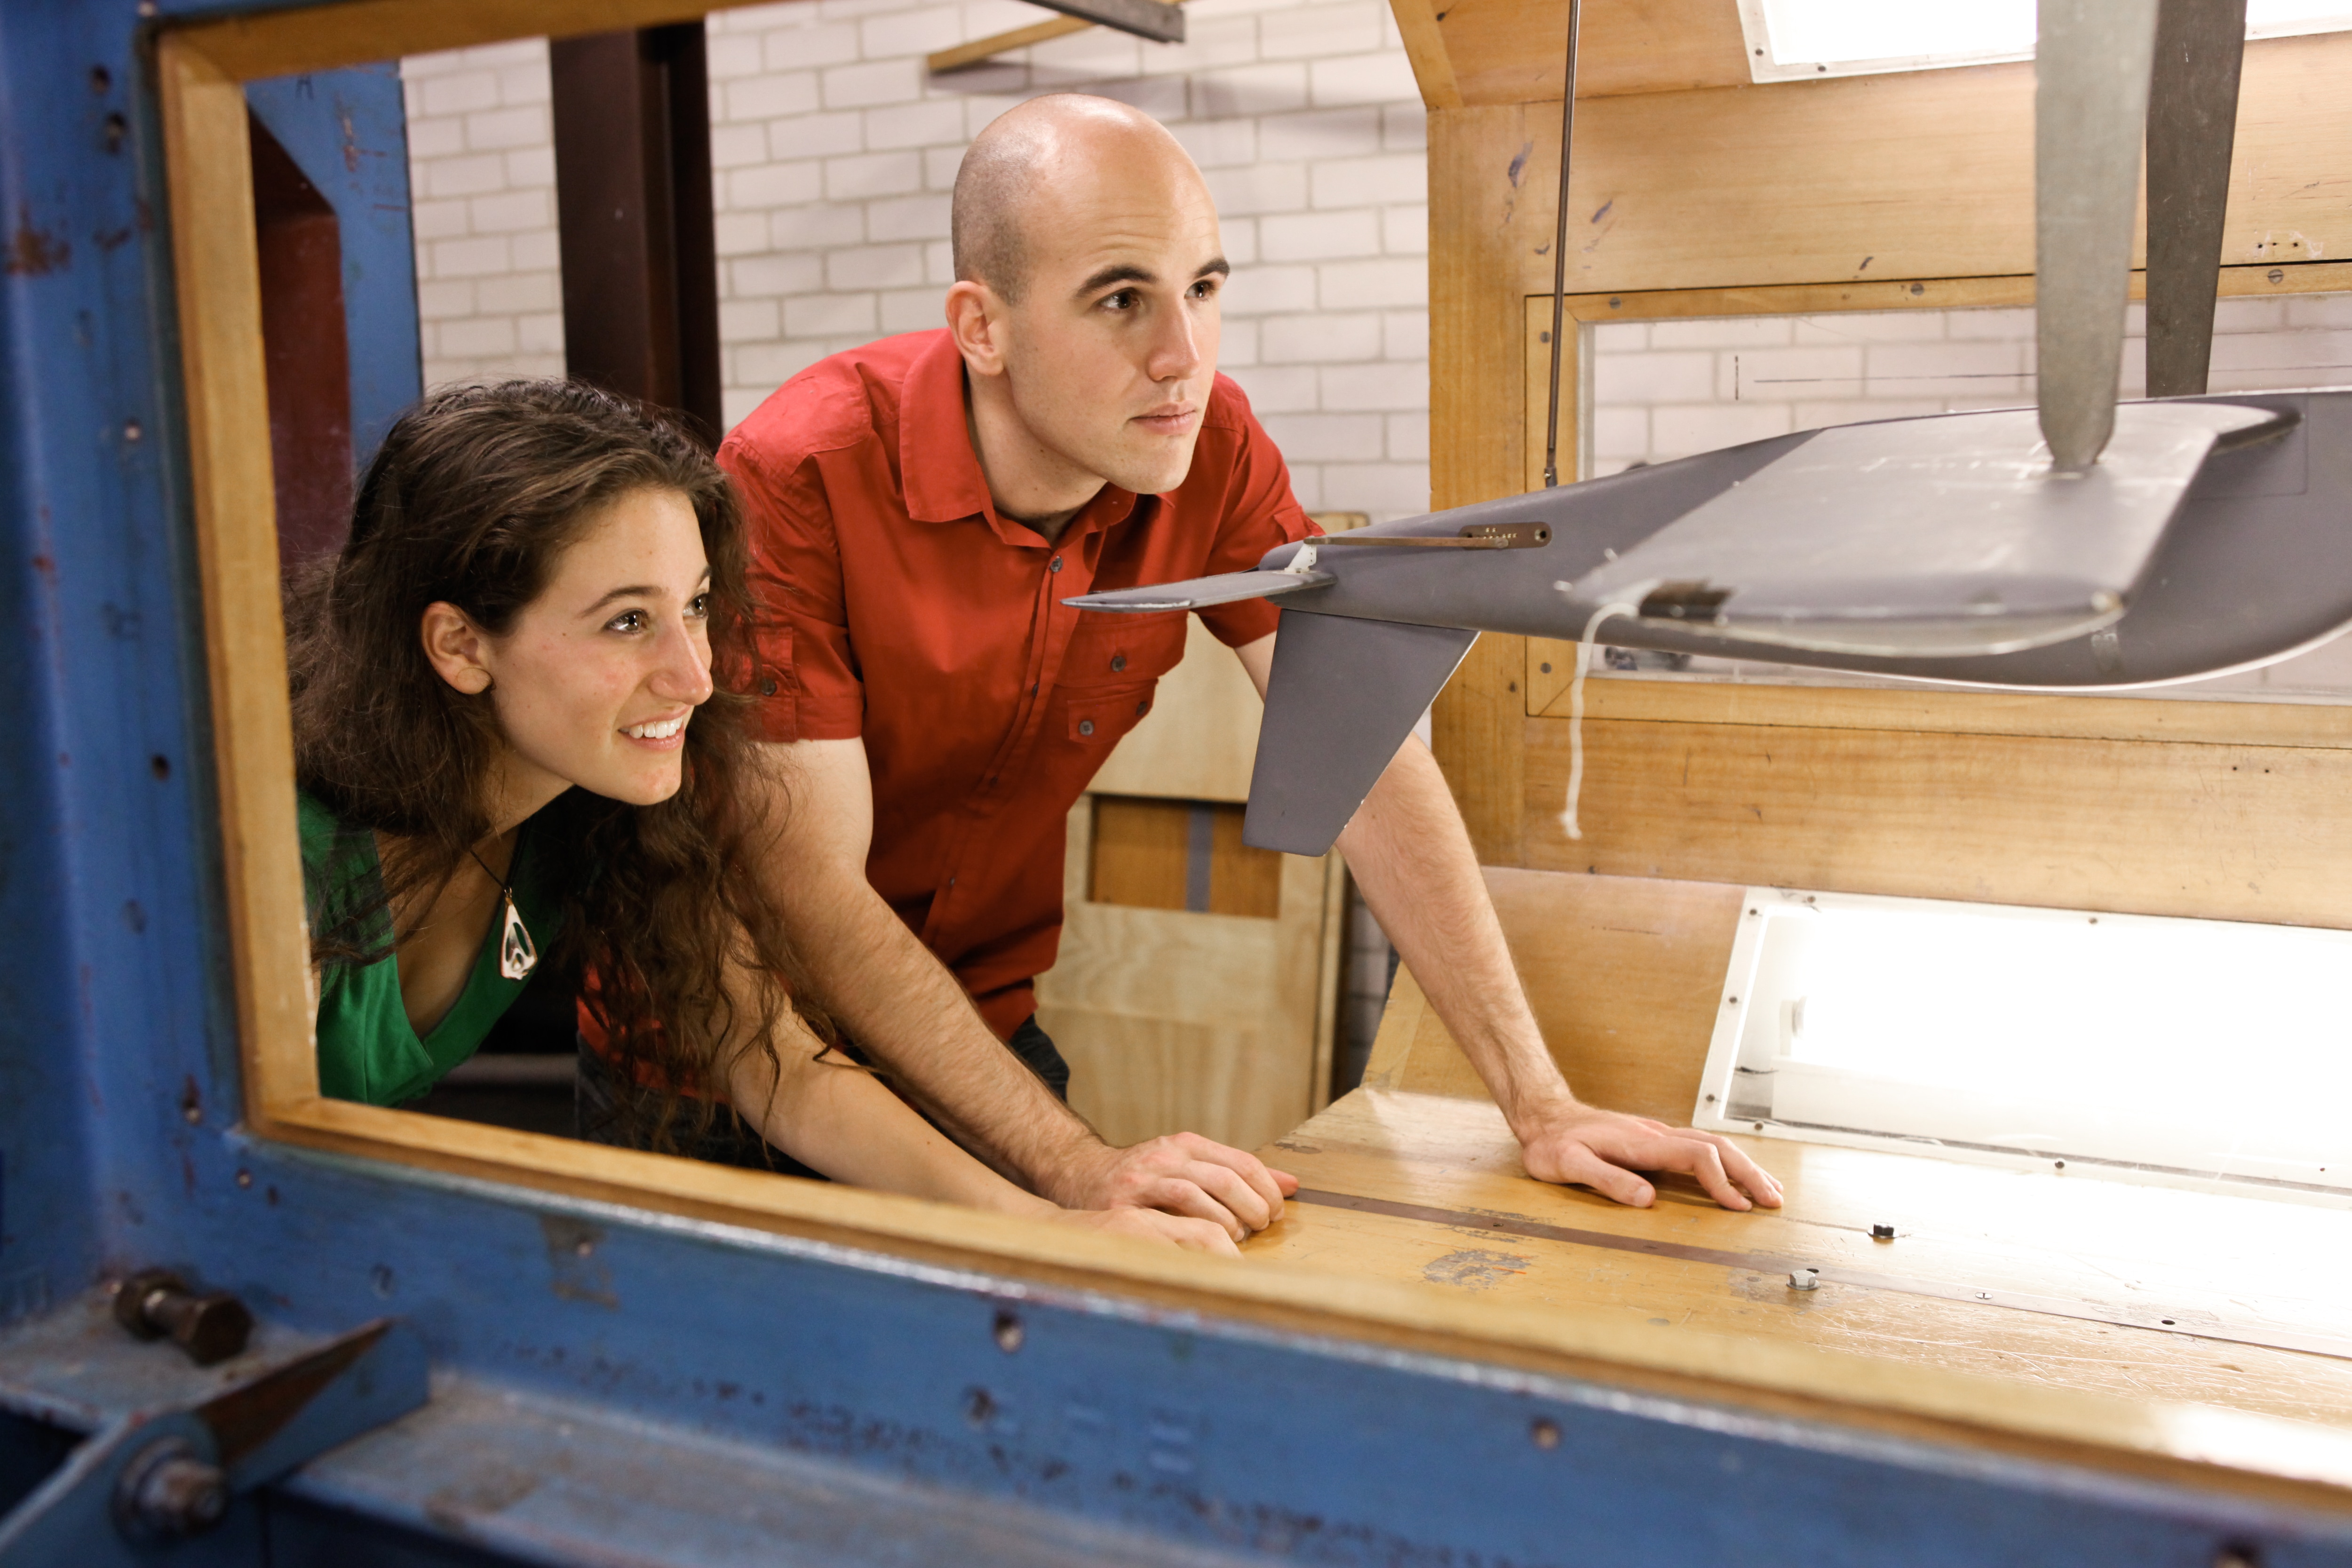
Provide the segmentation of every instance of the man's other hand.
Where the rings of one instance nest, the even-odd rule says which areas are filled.
[[[1690,1174],[1723,1207],[1738,1211],[1781,1205],[1780,1184],[1729,1141],[1708,1131],[1674,1128],[1654,1119],[1605,1110],[1572,1101],[1550,1112],[1521,1137],[1524,1166],[1530,1176],[1549,1183],[1583,1184],[1627,1206],[1649,1207],[1655,1189],[1636,1172],[1668,1171]]]
[[[1140,1208],[1210,1221],[1223,1228],[1237,1242],[1282,1215],[1285,1197],[1298,1190],[1297,1177],[1269,1168],[1253,1155],[1190,1132],[1178,1132],[1125,1148],[1093,1147],[1065,1166],[1043,1194],[1066,1207],[1079,1209]]]

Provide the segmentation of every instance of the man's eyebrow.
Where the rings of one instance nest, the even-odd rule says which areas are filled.
[[[1147,268],[1131,264],[1117,264],[1105,268],[1087,279],[1076,292],[1083,297],[1117,284],[1127,283],[1152,284],[1158,281],[1158,276]],[[1231,268],[1227,259],[1221,256],[1210,259],[1194,270],[1194,279],[1210,276],[1230,277]]]
[[[581,613],[581,618],[591,617],[616,601],[639,597],[657,597],[661,591],[657,585],[637,584],[614,588],[604,595]],[[707,570],[698,580],[698,587],[709,583],[711,574]]]
[[[1131,264],[1121,263],[1107,267],[1087,278],[1076,291],[1080,295],[1087,295],[1118,283],[1153,283],[1158,281],[1157,275],[1143,268]]]

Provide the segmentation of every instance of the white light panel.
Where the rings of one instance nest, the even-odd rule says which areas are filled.
[[[2282,1191],[2352,1196],[2352,931],[1749,889],[1697,1111],[1698,1125],[1913,1148],[1930,1143],[1978,1157],[2183,1181],[2265,1184]]]
[[[2032,58],[2036,37],[2036,0],[1972,0],[1968,4],[1927,4],[1907,0],[1738,0],[1752,79],[1761,82],[1974,65]],[[2352,8],[2340,0],[2248,0],[2248,37],[2265,37],[2352,29]]]

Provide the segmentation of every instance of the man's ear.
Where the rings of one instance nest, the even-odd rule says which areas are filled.
[[[965,279],[951,285],[944,301],[947,325],[968,368],[975,374],[993,377],[1004,374],[1006,321],[1003,303],[985,283]]]
[[[487,664],[488,638],[458,607],[438,600],[426,607],[421,619],[421,642],[426,656],[437,674],[456,690],[469,695],[478,695],[491,689],[492,674]]]

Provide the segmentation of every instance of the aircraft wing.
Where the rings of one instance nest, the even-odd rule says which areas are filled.
[[[1151,586],[1098,592],[1071,598],[1065,602],[1083,609],[1135,613],[1194,609],[1256,598],[1272,597],[1328,584],[1336,579],[1330,573],[1318,571],[1255,570]]]
[[[2119,406],[2115,434],[2099,463],[2082,472],[2054,471],[2032,410],[2002,411],[1826,428],[1570,584],[1571,598],[1590,606],[1623,603],[1640,616],[1743,641],[1849,656],[1939,658],[2001,654],[2084,637],[2118,620],[2191,484],[2213,450],[2281,433],[2294,416],[2259,407],[2210,403],[2141,403]]]

